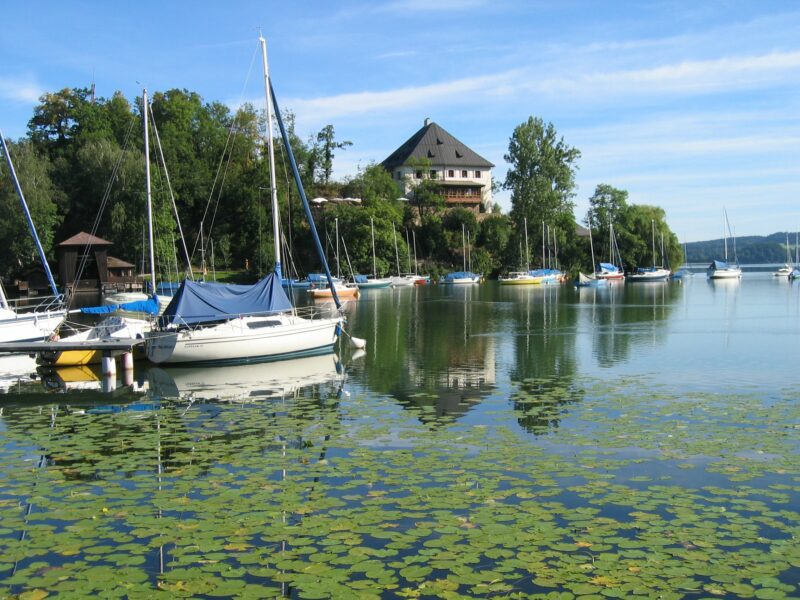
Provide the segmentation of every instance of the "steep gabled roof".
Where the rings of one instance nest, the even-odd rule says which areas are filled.
[[[426,119],[425,125],[413,135],[387,158],[380,164],[388,170],[407,163],[409,159],[418,158],[430,160],[431,166],[456,168],[465,167],[492,168],[494,165],[469,148],[437,124]]]
[[[60,246],[78,246],[95,245],[93,246],[102,245],[112,245],[112,242],[103,239],[85,232],[81,232],[58,244]]]

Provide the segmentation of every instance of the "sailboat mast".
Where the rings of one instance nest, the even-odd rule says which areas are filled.
[[[652,238],[652,266],[655,270],[655,259],[656,255],[655,250],[655,231],[654,220],[651,220]]]
[[[463,269],[466,273],[467,268],[466,265],[466,245],[465,230],[465,226],[462,222],[462,244],[464,249],[463,256]]]
[[[527,217],[524,218],[525,240],[525,249],[526,267],[526,271],[530,271],[530,262],[529,251],[528,238],[527,221]]]
[[[25,217],[33,238],[44,269],[54,296],[59,297],[58,290],[51,272],[33,222],[18,179],[10,155],[5,139],[0,130],[0,143],[10,171],[14,185],[22,206]]]
[[[412,230],[412,235],[414,254],[414,274],[417,275],[418,273],[418,267],[417,254],[416,245],[415,230]]]
[[[406,227],[405,234],[406,232],[407,252],[408,273],[411,273],[411,249],[410,247],[408,230]]]
[[[546,222],[542,221],[542,268],[546,268],[545,253],[545,223]]]
[[[589,228],[590,248],[592,260],[592,273],[596,273],[595,261],[593,247],[593,240],[592,236],[591,227]]]
[[[340,263],[339,244],[339,235],[338,220],[338,216],[335,219],[335,226],[336,248],[336,257],[337,273],[337,277],[341,277]]]
[[[376,264],[375,241],[374,234],[374,222],[372,217],[370,218],[371,226],[371,237],[372,247],[373,277],[377,279]]]
[[[275,266],[275,273],[280,280],[283,277],[282,272],[280,242],[280,227],[278,207],[277,184],[276,186],[274,148],[272,122],[273,118],[272,105],[270,94],[269,75],[266,44],[266,39],[262,36],[258,36],[262,51],[263,70],[267,116],[267,121],[266,125],[267,131],[271,197],[274,244]],[[338,270],[338,233],[337,235],[337,272]]]
[[[393,236],[396,258],[396,266],[398,278],[400,276],[399,259],[398,249],[396,237],[396,231],[393,226]]]
[[[146,180],[146,196],[147,218],[149,249],[150,272],[152,293],[156,294],[156,285],[154,247],[153,220],[152,211],[151,179],[150,172],[149,139],[149,131],[148,126],[149,116],[149,106],[147,96],[147,90],[143,89],[143,111],[142,111],[144,127],[145,172]]]
[[[723,209],[724,218],[723,225],[724,250],[725,263],[729,262],[728,261],[728,256],[727,235],[727,229],[726,231],[727,223],[727,215],[725,209]]]

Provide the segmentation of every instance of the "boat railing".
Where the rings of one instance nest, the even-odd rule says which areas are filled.
[[[316,319],[335,318],[340,316],[340,312],[334,304],[327,305],[296,307],[289,310],[279,310],[239,313],[231,313],[208,315],[207,319],[200,322],[188,323],[179,316],[175,317],[165,328],[170,329],[199,329],[248,317],[277,317],[290,315],[312,320]]]
[[[39,313],[46,312],[58,312],[65,308],[63,295],[57,296],[38,296],[31,298],[5,299],[6,305],[20,316],[35,312]]]

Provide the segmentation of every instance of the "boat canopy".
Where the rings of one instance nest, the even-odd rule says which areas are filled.
[[[711,269],[717,270],[728,269],[729,267],[728,263],[721,261],[717,260],[713,260],[710,266]]]
[[[365,275],[358,274],[354,276],[354,279],[356,283],[362,283],[360,284],[368,283],[368,277]]]
[[[209,282],[204,283],[184,280],[160,320],[161,327],[173,324],[194,324],[218,321],[240,316],[287,311],[293,308],[291,303],[282,288],[280,279],[273,273],[252,285],[221,284]]]
[[[616,266],[610,263],[604,263],[602,262],[598,265],[602,271],[610,272],[615,273],[613,272],[618,272],[620,269]]]
[[[477,276],[474,272],[467,272],[461,271],[463,272],[453,272],[446,274],[446,278],[450,279],[454,279],[473,278]]]
[[[157,315],[160,308],[158,298],[155,294],[146,300],[141,300],[118,304],[114,304],[92,307],[84,307],[79,310],[85,314],[107,314],[115,312],[119,310],[140,312],[152,315]]]

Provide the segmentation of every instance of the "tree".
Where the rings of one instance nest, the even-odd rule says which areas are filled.
[[[620,226],[616,236],[624,264],[628,269],[637,266],[648,267],[654,264],[675,267],[682,263],[682,250],[677,236],[671,231],[666,222],[666,216],[663,209],[655,206],[630,204],[626,207],[620,216]],[[663,235],[663,255],[661,249],[661,241]],[[655,256],[653,251],[655,245]]]
[[[333,165],[334,151],[352,146],[352,142],[349,141],[335,142],[334,126],[328,123],[316,136],[321,164],[322,178],[323,183],[327,185],[329,183],[333,169]]]
[[[585,219],[586,224],[595,232],[607,232],[610,223],[615,225],[619,219],[621,214],[627,207],[628,191],[617,189],[610,185],[606,184],[598,184],[593,195],[589,199],[590,206]]]
[[[516,127],[510,139],[508,153],[503,158],[512,165],[507,173],[503,188],[511,191],[512,217],[517,227],[521,227],[525,217],[531,222],[552,221],[559,215],[572,214],[575,183],[576,160],[580,157],[580,151],[566,144],[562,138],[558,139],[554,126],[550,123],[545,124],[540,118],[529,117],[528,121]]]
[[[17,175],[40,240],[46,253],[52,250],[55,231],[61,219],[54,199],[59,193],[50,176],[51,165],[46,155],[37,152],[29,141],[23,141],[17,144],[8,143]],[[5,175],[0,178],[0,214],[5,215],[0,221],[0,239],[4,240],[0,246],[0,275],[11,273],[39,263],[38,253],[36,249],[23,214],[19,199],[10,176]],[[0,172],[7,172],[4,156]]]
[[[552,122],[545,124],[542,119],[530,117],[526,122],[516,127],[510,139],[508,152],[504,157],[511,165],[503,185],[505,189],[511,190],[511,217],[516,229],[511,241],[512,248],[524,243],[524,223],[527,218],[529,228],[536,227],[537,234],[528,237],[538,240],[537,247],[541,246],[544,236],[539,225],[545,223],[554,230],[561,258],[568,257],[570,261],[574,258],[575,221],[573,212],[576,162],[580,156],[580,151],[566,144],[562,138],[558,138]]]

